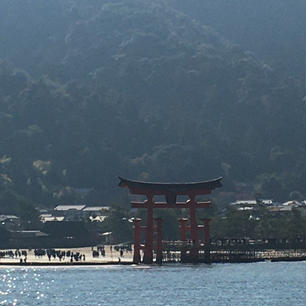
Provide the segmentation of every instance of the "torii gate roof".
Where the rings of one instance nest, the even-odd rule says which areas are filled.
[[[143,194],[164,195],[173,194],[182,195],[186,195],[195,194],[193,195],[202,194],[209,194],[213,189],[221,187],[222,185],[221,183],[222,177],[207,181],[194,182],[184,183],[171,183],[147,182],[137,181],[126,179],[119,177],[120,181],[119,186],[124,188],[128,188],[132,194]]]

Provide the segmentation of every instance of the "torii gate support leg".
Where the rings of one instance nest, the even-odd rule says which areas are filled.
[[[204,218],[204,254],[205,262],[207,263],[211,263],[210,252],[210,223],[211,219],[206,218],[205,220]]]
[[[183,243],[183,247],[181,251],[181,262],[186,262],[186,243],[187,237],[186,233],[187,231],[186,224],[188,219],[186,218],[181,218],[179,219],[180,225],[180,238]]]
[[[146,201],[147,213],[147,218],[146,237],[146,241],[144,253],[144,257],[143,262],[146,264],[152,264],[153,262],[153,242],[154,236],[153,217],[153,207],[154,203],[153,200],[153,196],[148,196],[147,194],[148,201]]]
[[[189,204],[190,206],[190,226],[192,243],[191,256],[191,262],[197,263],[199,258],[198,253],[198,243],[199,245],[198,236],[198,229],[196,217],[196,205],[195,196],[191,195],[193,196],[190,196]]]
[[[134,227],[134,250],[133,259],[133,263],[137,264],[140,263],[141,259],[140,254],[140,225],[141,219],[137,218],[135,218],[133,219]]]
[[[156,218],[158,219],[155,219],[157,224],[156,228],[157,236],[156,253],[156,263],[158,264],[162,264],[163,257],[162,248],[162,219],[160,218]]]

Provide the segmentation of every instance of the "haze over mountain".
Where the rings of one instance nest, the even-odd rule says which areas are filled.
[[[287,73],[303,78],[305,77],[305,63],[306,41],[305,31],[306,23],[305,13],[306,9],[306,4],[304,0],[289,1],[285,0],[259,0],[255,3],[251,0],[233,0],[229,1],[225,0],[208,0],[204,1],[198,0],[185,1],[181,0],[170,0],[171,5],[175,8],[186,13],[188,15],[203,24],[211,26],[217,31],[231,41],[240,45],[244,50],[252,52],[257,56],[264,60],[268,63],[273,65],[273,69],[277,71],[287,70]]]
[[[117,175],[149,181],[192,181],[224,176],[224,187],[215,200],[221,205],[236,195],[244,194],[286,200],[293,195],[305,196],[305,116],[304,63],[300,63],[304,51],[298,37],[305,37],[305,27],[300,29],[301,17],[294,18],[297,11],[302,15],[303,1],[285,6],[290,22],[288,29],[273,13],[284,10],[284,1],[270,3],[269,9],[261,3],[253,3],[237,0],[234,7],[254,7],[257,13],[250,22],[272,19],[260,28],[249,26],[249,36],[236,32],[242,22],[246,24],[244,11],[237,13],[239,18],[217,20],[217,12],[229,9],[224,0],[219,2],[219,6],[194,0],[189,7],[180,1],[142,1],[138,0],[96,1],[67,0],[63,1],[14,1],[2,0],[0,4],[0,112],[1,121],[0,174],[0,206],[2,212],[14,212],[21,201],[41,206],[84,201],[88,203],[126,201],[125,194],[117,186]],[[284,45],[290,52],[282,52],[276,47],[268,52],[264,47],[268,37],[273,37],[279,46]],[[212,14],[205,23],[205,5],[210,5]],[[280,25],[286,30],[282,36],[278,35]]]

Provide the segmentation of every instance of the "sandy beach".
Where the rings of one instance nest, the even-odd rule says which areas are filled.
[[[19,249],[20,252],[25,251],[27,252],[26,261],[24,255],[19,256],[15,256],[15,250],[12,249],[8,250],[0,250],[0,252],[6,252],[13,251],[14,255],[13,257],[6,254],[4,258],[0,256],[0,267],[11,266],[9,265],[18,266],[70,266],[103,265],[119,264],[126,265],[132,264],[133,260],[133,251],[123,250],[121,253],[120,250],[116,250],[114,245],[107,245],[104,247],[105,253],[104,257],[101,254],[101,248],[99,251],[97,246],[93,247],[65,248],[53,248],[57,252],[65,252],[66,256],[62,257],[61,259],[57,256],[50,256],[50,260],[47,255],[39,256],[35,256],[34,250]],[[298,261],[306,259],[306,255],[305,251],[300,252],[268,250],[270,251],[258,252],[257,255],[252,259],[244,262],[261,261],[267,260],[274,261]],[[236,259],[216,259],[212,252],[212,262],[236,262]],[[71,261],[71,255],[67,256],[68,251],[72,254],[79,254],[77,261],[74,257]],[[99,256],[93,256],[94,251],[99,253]],[[177,262],[170,259],[164,259],[168,262]],[[179,258],[179,254],[177,254],[177,258]]]
[[[92,247],[68,248],[70,249],[62,248],[55,248],[55,251],[59,251],[67,253],[67,251],[73,252],[73,254],[80,253],[81,259],[77,261],[75,260],[71,261],[71,256],[68,257],[66,256],[60,259],[57,257],[50,256],[50,261],[47,255],[41,256],[34,256],[34,249],[30,250],[24,249],[19,249],[20,252],[27,251],[26,262],[24,262],[25,257],[24,255],[13,257],[6,256],[2,258],[0,256],[0,265],[11,265],[21,264],[21,259],[23,264],[32,265],[30,264],[37,265],[41,264],[44,265],[59,265],[76,264],[84,265],[88,264],[92,265],[97,264],[122,263],[123,264],[128,263],[132,263],[133,253],[129,251],[124,250],[122,255],[119,251],[115,250],[115,247],[110,245],[106,245],[104,249],[105,251],[105,256],[102,256],[100,251],[98,257],[93,257],[93,251],[98,251],[98,246]],[[16,250],[9,249],[11,250],[0,250],[0,252],[5,252],[12,251],[15,253]]]

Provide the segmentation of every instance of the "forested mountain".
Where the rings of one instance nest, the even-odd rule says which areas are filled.
[[[242,192],[237,186],[244,184],[249,194],[282,200],[286,200],[294,190],[305,196],[305,113],[305,93],[302,73],[290,73],[295,69],[278,69],[278,59],[284,61],[284,54],[276,53],[271,62],[264,52],[257,52],[261,47],[254,42],[248,48],[234,35],[220,30],[218,23],[205,25],[205,20],[192,16],[191,7],[182,6],[179,1],[101,0],[92,1],[76,0],[33,1],[2,0],[0,4],[0,134],[0,198],[1,212],[14,212],[22,202],[42,206],[83,201],[88,203],[126,201],[125,194],[117,186],[117,175],[149,181],[178,181],[203,180],[224,175],[224,188],[215,200],[226,201],[225,193]],[[302,50],[295,48],[297,59]],[[278,39],[289,40],[288,34]]]
[[[233,42],[238,44],[245,50],[252,52],[274,66],[273,69],[279,71],[286,70],[287,73],[303,78],[305,77],[305,68],[306,38],[305,34],[306,20],[306,2],[302,0],[289,1],[285,0],[257,0],[256,3],[252,0],[233,0],[229,1],[225,0],[192,0],[188,1],[180,0],[169,0],[169,4],[173,7],[185,13],[198,21],[204,25],[208,25]]]

